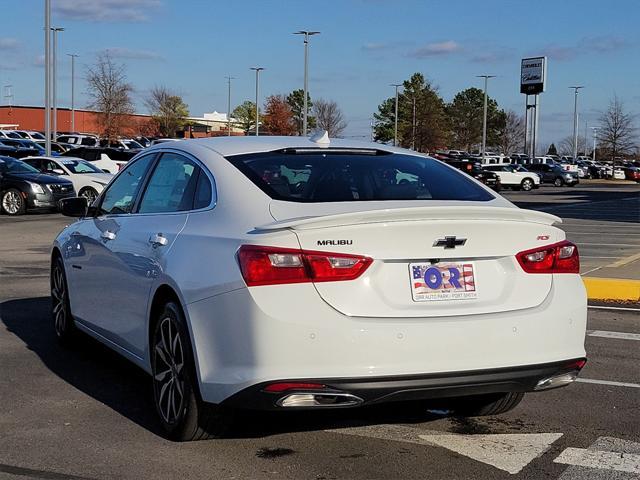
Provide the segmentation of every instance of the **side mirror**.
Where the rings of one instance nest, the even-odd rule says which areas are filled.
[[[73,217],[86,217],[88,209],[87,199],[84,197],[70,197],[59,200],[59,208],[61,213],[66,216]]]
[[[65,175],[65,174],[64,170],[57,168],[55,168],[51,170],[51,173],[58,175]]]

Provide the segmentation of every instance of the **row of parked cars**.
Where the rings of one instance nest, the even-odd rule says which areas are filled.
[[[0,130],[0,213],[11,215],[19,215],[33,209],[57,209],[61,199],[78,195],[86,198],[89,205],[93,202],[115,174],[134,156],[143,149],[153,144],[173,140],[142,137],[135,139],[101,140],[96,135],[82,134],[64,134],[57,136],[56,141],[51,143],[52,151],[50,156],[45,155],[45,137],[41,132],[21,130]]]
[[[576,168],[553,162],[544,162],[526,163],[520,159],[514,159],[502,157],[499,162],[486,163],[482,163],[481,157],[471,156],[461,156],[457,155],[451,156],[439,152],[435,157],[457,168],[466,172],[483,183],[498,191],[503,188],[528,191],[539,188],[542,183],[548,183],[557,186],[573,186],[579,183],[579,175]]]
[[[578,183],[573,179],[576,175],[578,179],[589,179],[610,178],[640,182],[640,161],[626,160],[621,159],[617,160],[615,170],[611,164],[597,162],[586,156],[579,156],[575,159],[570,156],[547,155],[531,158],[525,154],[517,153],[510,156],[499,155],[488,151],[483,159],[479,154],[472,154],[459,150],[436,151],[433,157],[449,162],[477,162],[482,168],[498,172],[508,171],[508,175],[501,175],[512,177],[510,183],[505,183],[503,177],[502,186],[515,185],[516,178],[511,174],[514,169],[520,172],[530,171],[538,174],[541,181],[552,183],[558,186],[571,185]],[[512,169],[504,165],[514,165]],[[528,182],[523,188],[528,189]],[[520,181],[525,179],[520,177]]]

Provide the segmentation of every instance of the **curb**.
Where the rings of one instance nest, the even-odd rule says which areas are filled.
[[[629,301],[640,302],[640,280],[634,280],[610,278],[583,277],[583,281],[587,291],[588,300],[608,300]]]

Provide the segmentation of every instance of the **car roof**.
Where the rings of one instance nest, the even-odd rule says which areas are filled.
[[[266,152],[290,148],[322,148],[365,149],[374,149],[392,153],[412,154],[419,156],[426,156],[420,153],[394,147],[379,143],[359,141],[348,139],[331,139],[329,144],[322,144],[312,141],[313,137],[293,136],[248,136],[244,137],[217,137],[198,139],[191,139],[180,142],[173,142],[170,146],[166,144],[153,145],[150,149],[177,148],[187,149],[191,145],[203,146],[215,151],[223,156]]]

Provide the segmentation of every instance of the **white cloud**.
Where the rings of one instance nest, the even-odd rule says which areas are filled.
[[[41,55],[37,55],[33,60],[32,64],[33,66],[43,68],[45,64],[45,55],[43,54],[39,54]]]
[[[115,47],[111,48],[104,49],[104,51],[110,54],[114,58],[126,59],[145,60],[163,60],[163,57],[159,53],[145,50],[139,50],[131,49],[124,47]]]
[[[14,49],[19,47],[20,43],[17,39],[13,38],[5,37],[0,37],[0,48],[5,49]]]
[[[409,56],[416,58],[424,58],[432,56],[437,56],[446,55],[458,52],[462,49],[459,44],[452,40],[448,40],[448,41],[429,43],[411,52]]]
[[[161,4],[160,0],[56,0],[53,4],[53,11],[62,18],[66,18],[72,20],[77,20],[99,22],[140,22],[147,21],[152,13],[158,9]]]

